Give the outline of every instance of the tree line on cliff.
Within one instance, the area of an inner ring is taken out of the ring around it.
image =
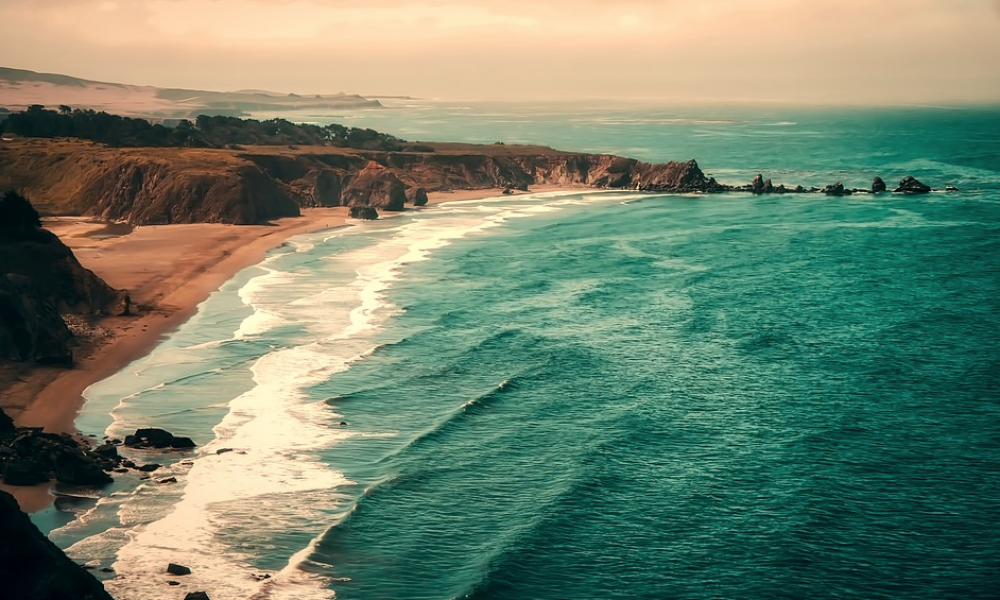
[[[325,145],[370,150],[393,151],[401,149],[404,140],[366,128],[354,128],[336,124],[322,126],[311,124],[297,124],[278,118],[263,121],[233,117],[200,115],[194,122],[182,120],[172,127],[139,118],[125,117],[87,109],[76,109],[63,105],[57,110],[50,110],[41,105],[31,105],[27,110],[6,115],[0,123],[0,132],[27,137],[53,138],[62,137],[85,139],[117,147],[179,147],[224,148],[242,145]]]

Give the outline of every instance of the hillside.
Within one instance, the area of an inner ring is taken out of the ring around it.
[[[32,105],[69,106],[110,112],[123,115],[166,119],[193,118],[200,114],[242,116],[252,112],[278,112],[300,110],[331,110],[379,107],[378,101],[344,93],[315,95],[282,94],[256,90],[228,92],[164,88],[93,81],[59,74],[39,73],[28,70],[0,67],[0,107],[10,111],[23,110]]]

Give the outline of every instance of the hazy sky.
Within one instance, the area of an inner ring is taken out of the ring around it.
[[[493,0],[486,2],[459,0],[1,0],[0,65],[116,82],[224,90],[256,88],[305,93],[345,92],[449,98],[629,97],[659,99],[780,100],[822,102],[909,103],[1000,100],[1000,0]]]

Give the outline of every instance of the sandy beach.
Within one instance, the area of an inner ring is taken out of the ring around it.
[[[74,421],[84,403],[83,393],[89,386],[118,372],[131,362],[151,352],[162,339],[195,313],[199,304],[242,269],[260,262],[268,252],[292,236],[346,225],[349,221],[345,207],[305,209],[300,217],[281,219],[269,225],[240,226],[217,224],[187,224],[135,227],[107,224],[80,217],[58,217],[46,219],[43,226],[57,234],[73,251],[80,262],[115,288],[128,290],[134,305],[130,316],[115,315],[102,318],[84,329],[75,352],[76,365],[71,369],[40,366],[29,370],[3,392],[2,405],[19,426],[43,427],[51,432],[74,432]],[[5,488],[15,493],[24,510],[31,512],[43,509],[52,501],[45,485],[33,488]],[[488,198],[500,195],[497,189],[488,189],[430,193],[429,204]],[[538,186],[531,193],[562,191],[568,188]]]

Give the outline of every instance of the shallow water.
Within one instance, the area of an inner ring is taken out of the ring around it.
[[[1000,592],[1000,435],[1000,267],[997,111],[894,110],[833,112],[720,108],[677,114],[677,110],[508,107],[430,105],[355,114],[353,121],[416,139],[513,139],[655,159],[695,157],[724,183],[744,183],[759,169],[788,184],[865,186],[874,174],[892,181],[910,173],[935,186],[958,185],[962,193],[919,196],[671,196],[615,192],[561,193],[448,204],[295,239],[228,283],[151,355],[89,390],[81,430],[119,436],[140,426],[162,426],[203,444],[194,453],[141,457],[167,463],[178,484],[121,485],[87,514],[52,534],[78,560],[114,566],[119,576],[107,586],[119,598],[173,598],[203,588],[214,598],[845,598],[993,598]],[[191,564],[195,572],[177,588],[166,586],[165,563]]]

